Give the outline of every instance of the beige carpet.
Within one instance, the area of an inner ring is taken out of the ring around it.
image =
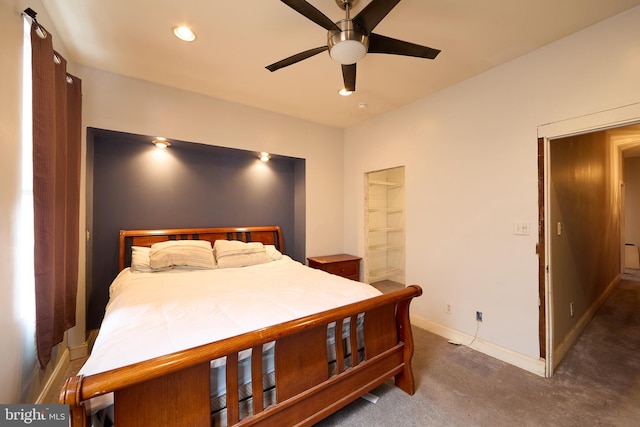
[[[387,382],[372,392],[381,397],[374,405],[361,398],[316,426],[513,426],[640,426],[640,282],[623,280],[618,285],[550,379],[545,379],[465,347],[449,345],[445,339],[420,329],[415,329],[416,349],[414,359],[414,367],[418,388],[415,396],[409,396]]]

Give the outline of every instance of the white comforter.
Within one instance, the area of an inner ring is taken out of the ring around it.
[[[127,268],[120,273],[110,287],[110,298],[102,325],[91,355],[79,373],[90,375],[254,330],[379,295],[379,291],[368,285],[346,279],[307,267],[285,256],[280,260],[249,267],[191,271],[177,270],[161,273],[133,273]]]

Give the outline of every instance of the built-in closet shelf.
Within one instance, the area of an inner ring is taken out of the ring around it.
[[[367,210],[371,213],[376,213],[376,212],[392,214],[395,213],[403,213],[405,209],[395,208],[390,208],[386,207],[388,208],[370,208]]]
[[[405,200],[405,173],[404,166],[370,172],[366,174],[365,187],[366,191],[365,208],[366,227],[365,242],[365,256],[364,261],[365,269],[364,280],[370,283],[386,279],[404,283],[405,279],[405,218],[404,214]]]
[[[373,246],[369,246],[369,251],[374,252],[396,250],[394,251],[404,250],[404,246],[400,245],[371,245]]]
[[[369,232],[400,232],[404,231],[404,228],[392,227],[386,227],[382,228],[371,228],[370,227]]]
[[[404,273],[402,269],[390,267],[388,268],[383,268],[369,271],[369,284],[377,281],[383,280],[390,277],[395,277]]]
[[[403,185],[402,183],[386,181],[376,180],[369,180],[369,185],[374,185],[392,187],[400,187]]]

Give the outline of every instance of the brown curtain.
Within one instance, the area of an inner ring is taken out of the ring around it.
[[[80,152],[81,140],[81,80],[67,74],[65,60],[54,51],[51,34],[38,24],[34,23],[31,30],[33,99],[33,184],[34,206],[34,257],[36,312],[36,346],[40,365],[44,368],[50,361],[52,348],[63,340],[64,331],[75,325],[79,241]]]

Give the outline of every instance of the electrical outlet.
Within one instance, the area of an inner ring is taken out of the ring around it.
[[[476,311],[476,321],[478,322],[482,322],[483,320],[483,313],[480,311]]]

